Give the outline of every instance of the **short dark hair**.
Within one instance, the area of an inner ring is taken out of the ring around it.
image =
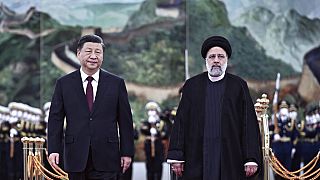
[[[82,36],[78,42],[77,47],[78,50],[81,50],[84,44],[87,42],[100,43],[102,45],[103,51],[105,48],[105,44],[104,46],[103,40],[100,36],[93,34],[89,34],[91,35],[86,35]]]

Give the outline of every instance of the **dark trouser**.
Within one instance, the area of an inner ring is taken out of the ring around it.
[[[302,158],[304,163],[304,167],[305,166],[309,163],[316,157],[319,150],[319,144],[316,143],[318,142],[311,143],[313,142],[303,142],[302,145]],[[314,170],[318,168],[319,168],[319,163],[317,163],[317,164],[314,168]],[[305,172],[312,166],[310,166],[303,171]]]
[[[157,159],[156,158],[152,158],[150,159],[146,162],[147,170],[147,179],[150,180],[161,180],[162,176],[162,163],[157,161]]]
[[[93,165],[92,158],[92,154],[91,147],[90,147],[88,159],[86,167],[84,171],[82,172],[68,172],[69,180],[118,180],[118,172],[113,172],[99,171],[95,170]]]
[[[301,144],[302,143],[298,142],[295,148],[296,150],[292,159],[291,169],[292,171],[296,171],[300,169],[300,165],[302,160],[301,153]]]
[[[7,165],[8,165],[8,180],[14,180],[21,179],[23,176],[23,155],[22,142],[20,141],[15,141],[14,144],[14,153],[12,158],[10,158],[10,150],[7,158],[9,158]],[[9,144],[10,146],[10,141]]]
[[[292,162],[291,155],[292,147],[292,143],[290,142],[276,142],[274,143],[273,144],[273,149],[275,153],[276,158],[277,158],[284,167],[290,171],[291,171],[291,166]],[[275,175],[275,179],[278,180],[283,180],[285,179],[278,175]]]
[[[161,141],[162,140],[157,139],[154,143],[155,143],[155,153],[154,157],[151,156],[152,152],[151,145],[151,141],[146,139],[145,144],[146,161],[147,175],[147,179],[150,180],[161,180],[162,174],[162,163],[164,160],[164,154],[163,145]]]
[[[10,142],[4,142],[4,140],[0,140],[0,176],[2,180],[2,178],[4,179],[8,179],[8,163],[10,160],[9,154],[10,150]]]

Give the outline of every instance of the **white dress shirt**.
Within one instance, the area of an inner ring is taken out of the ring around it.
[[[225,74],[225,70],[223,73],[223,74],[217,77],[210,76],[209,72],[208,75],[208,77],[211,82],[215,82],[220,80],[224,78]]]
[[[93,101],[95,100],[98,84],[99,78],[100,68],[96,73],[92,75],[93,79],[91,83],[93,88]],[[81,77],[83,85],[84,92],[86,95],[86,90],[88,82],[86,79],[89,75],[87,75],[83,70],[81,66],[80,71]]]

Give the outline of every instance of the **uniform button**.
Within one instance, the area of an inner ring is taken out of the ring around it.
[[[90,121],[92,121],[92,118],[90,118]]]

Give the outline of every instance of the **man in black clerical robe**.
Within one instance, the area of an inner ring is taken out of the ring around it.
[[[250,96],[247,84],[244,80],[239,77],[226,72],[228,58],[231,56],[232,50],[228,40],[220,36],[213,36],[204,41],[201,52],[202,56],[206,61],[206,66],[208,71],[195,76],[186,81],[184,85],[181,98],[171,136],[167,160],[173,162],[177,162],[172,164],[172,169],[181,179],[200,180],[229,180],[252,179],[262,179],[263,168],[262,149],[259,128],[252,100]]]

